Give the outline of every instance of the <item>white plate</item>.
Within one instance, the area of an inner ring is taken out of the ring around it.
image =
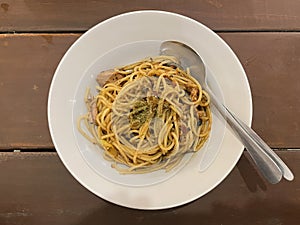
[[[160,11],[136,11],[111,18],[95,26],[78,39],[67,52],[61,61],[55,73],[50,89],[48,103],[48,113],[49,127],[53,142],[61,160],[73,176],[85,187],[98,196],[116,204],[132,208],[145,209],[160,209],[178,206],[194,200],[206,194],[220,183],[230,172],[237,162],[243,151],[243,146],[233,135],[229,130],[223,130],[220,124],[219,131],[214,134],[207,146],[217,146],[208,152],[213,152],[212,156],[208,155],[212,163],[201,170],[201,160],[205,152],[200,152],[181,168],[168,175],[162,174],[155,176],[144,176],[139,177],[132,175],[127,179],[116,173],[99,157],[99,167],[94,159],[100,153],[82,139],[76,130],[75,121],[84,108],[79,100],[85,87],[93,84],[95,75],[99,69],[105,69],[119,65],[125,64],[155,53],[160,42],[166,40],[177,40],[188,44],[199,53],[220,87],[214,86],[221,96],[223,92],[225,104],[247,124],[251,124],[252,112],[252,104],[251,93],[246,75],[239,61],[227,44],[212,31],[198,22],[178,14]],[[216,143],[214,136],[220,136]]]
[[[93,169],[101,176],[112,182],[123,185],[140,187],[159,183],[165,181],[173,176],[185,166],[191,158],[192,154],[187,154],[176,168],[167,173],[163,170],[156,171],[151,173],[126,175],[119,174],[115,169],[111,168],[111,162],[104,160],[102,152],[97,145],[94,145],[82,136],[77,127],[77,121],[79,117],[87,112],[85,104],[83,100],[87,87],[90,87],[93,94],[96,94],[96,78],[100,71],[107,70],[116,67],[129,64],[144,58],[158,55],[162,41],[156,40],[144,40],[142,41],[129,43],[117,47],[97,58],[82,75],[77,84],[77,88],[75,92],[73,110],[73,130],[78,148],[86,162]],[[198,153],[193,155],[199,163],[199,171],[204,171],[213,161],[219,150],[221,145],[225,130],[225,123],[213,106],[212,108],[213,122],[209,140],[207,142]],[[221,90],[213,76],[209,76],[210,86],[218,98],[222,101],[224,98]]]

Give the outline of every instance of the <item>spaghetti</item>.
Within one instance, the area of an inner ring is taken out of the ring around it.
[[[189,152],[197,152],[204,144],[208,138],[211,128],[212,118],[209,104],[210,100],[208,94],[202,89],[200,84],[186,71],[182,70],[175,58],[164,56],[153,57],[125,66],[102,72],[97,79],[99,85],[97,95],[92,97],[88,88],[85,98],[88,113],[80,117],[78,121],[78,128],[81,134],[95,144],[103,148],[104,158],[113,162],[111,166],[123,174],[130,173],[145,173],[163,169],[167,171],[178,165],[185,154]]]

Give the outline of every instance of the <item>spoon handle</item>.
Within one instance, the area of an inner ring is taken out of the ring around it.
[[[253,129],[252,129],[248,126],[231,112],[227,109],[227,112],[232,115],[231,116],[235,118],[240,125],[255,142],[269,155],[278,166],[282,172],[285,179],[291,181],[294,179],[294,176],[292,172],[288,167],[281,159],[265,142],[255,133]]]
[[[253,136],[249,135],[251,130],[251,134],[255,132],[249,127],[245,130],[246,124],[241,125],[241,121],[232,114],[227,107],[220,103],[212,92],[207,87],[206,90],[210,96],[212,102],[230,126],[236,135],[241,141],[245,147],[248,151],[251,157],[259,169],[261,173],[269,182],[273,184],[278,183],[281,179],[283,174],[279,166],[274,160],[275,157],[271,157],[267,152],[271,151],[275,154],[268,146],[268,150],[264,147],[268,145],[263,142],[263,145],[258,143]],[[257,133],[255,137],[258,137]]]

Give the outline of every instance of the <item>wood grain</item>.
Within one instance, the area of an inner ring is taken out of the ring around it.
[[[154,211],[131,210],[107,202],[97,197],[81,186],[66,170],[60,161],[56,153],[0,153],[0,225],[18,224],[29,225],[41,224],[45,225],[60,224],[69,225],[120,224],[126,221],[133,225],[141,224],[145,225],[156,224],[195,224],[195,221],[201,221],[201,224],[220,225],[242,224],[247,225],[260,224],[281,225],[298,225],[300,218],[300,192],[299,188],[300,182],[297,178],[300,173],[300,152],[283,151],[278,153],[288,164],[295,173],[296,178],[293,182],[283,181],[275,185],[271,185],[262,180],[248,160],[249,156],[245,153],[231,173],[217,188],[201,198],[184,206],[166,210]]]
[[[253,127],[262,138],[273,147],[280,148],[300,148],[298,138],[300,130],[300,118],[296,115],[300,115],[300,82],[299,78],[300,62],[300,33],[239,33],[231,34],[227,33],[220,36],[224,39],[236,53],[243,65],[248,77],[252,92],[254,109],[253,122]]]
[[[39,34],[7,35],[1,34],[0,39],[0,103],[1,107],[0,116],[0,149],[41,148],[54,148],[48,130],[46,113],[48,92],[52,76],[59,61],[69,46],[78,38],[80,34]],[[253,127],[267,142],[272,148],[300,148],[299,130],[300,120],[298,116],[300,112],[300,84],[298,71],[300,71],[300,33],[220,33],[221,37],[232,47],[244,66],[252,89],[254,109]]]
[[[183,14],[195,19],[215,30],[286,30],[300,30],[300,2],[296,0],[283,1],[279,0],[250,0],[246,1],[230,0],[203,0],[199,1],[189,0],[146,0],[142,1],[134,0],[130,1],[100,0],[102,1],[86,0],[73,1],[47,0],[4,0],[0,2],[0,32],[49,31],[84,31],[94,25],[110,17],[126,12],[137,10],[149,9],[164,10]]]
[[[69,46],[74,42],[78,35],[66,34],[68,35],[60,34],[52,35],[42,34],[36,35],[27,34],[25,35],[0,35],[0,104],[1,108],[0,115],[0,120],[2,124],[0,127],[0,149],[8,148],[12,149],[27,148],[53,148],[47,125],[47,98],[51,80],[59,61]]]

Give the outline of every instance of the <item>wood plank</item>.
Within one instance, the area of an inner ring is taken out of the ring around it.
[[[229,176],[215,189],[198,200],[184,206],[166,210],[152,211],[132,210],[112,204],[101,199],[92,194],[80,185],[66,170],[55,153],[0,153],[0,225],[20,224],[27,225],[41,224],[45,225],[60,224],[87,224],[91,225],[100,223],[108,225],[113,224],[141,224],[145,225],[156,224],[194,224],[199,221],[204,224],[217,225],[235,225],[239,224],[248,225],[259,224],[280,225],[298,225],[300,220],[300,181],[297,177],[300,173],[300,151],[282,151],[278,154],[287,162],[296,175],[294,182],[282,181],[278,184],[271,185],[262,180],[248,160],[249,156],[245,153]]]
[[[227,33],[220,36],[229,44],[236,53],[243,65],[248,77],[252,93],[254,106],[253,127],[264,140],[272,146],[278,148],[298,148],[300,143],[298,139],[300,128],[300,118],[296,115],[300,115],[300,82],[299,78],[300,62],[300,33],[254,33],[250,34],[244,33],[239,33],[231,34]]]
[[[215,30],[300,30],[300,2],[296,0],[283,1],[279,0],[264,0],[260,1],[256,0],[243,1],[233,0],[204,0],[200,1],[188,0],[183,1],[161,0],[127,1],[118,1],[108,0],[104,1],[84,0],[76,1],[42,0],[38,1],[32,0],[8,0],[0,2],[0,32],[27,31],[83,31],[100,22],[110,17],[118,14],[135,10],[150,9],[164,10],[179,13],[193,18],[205,24]]]
[[[0,94],[1,116],[0,120],[3,124],[0,128],[0,149],[11,148],[53,148],[47,125],[47,100],[50,83],[56,67],[64,53],[71,44],[79,36],[70,34],[66,35],[62,34],[54,35],[33,35],[28,34],[24,35],[0,35]]]
[[[78,38],[80,34],[32,34],[14,35],[0,35],[0,97],[1,110],[0,115],[0,149],[25,148],[53,148],[47,125],[46,108],[48,91],[54,71],[60,59],[71,43]],[[254,115],[253,128],[274,148],[300,148],[299,130],[300,118],[296,116],[300,113],[300,86],[298,75],[300,68],[300,33],[221,33],[222,38],[224,38],[237,54],[246,70],[252,90],[254,107]]]

